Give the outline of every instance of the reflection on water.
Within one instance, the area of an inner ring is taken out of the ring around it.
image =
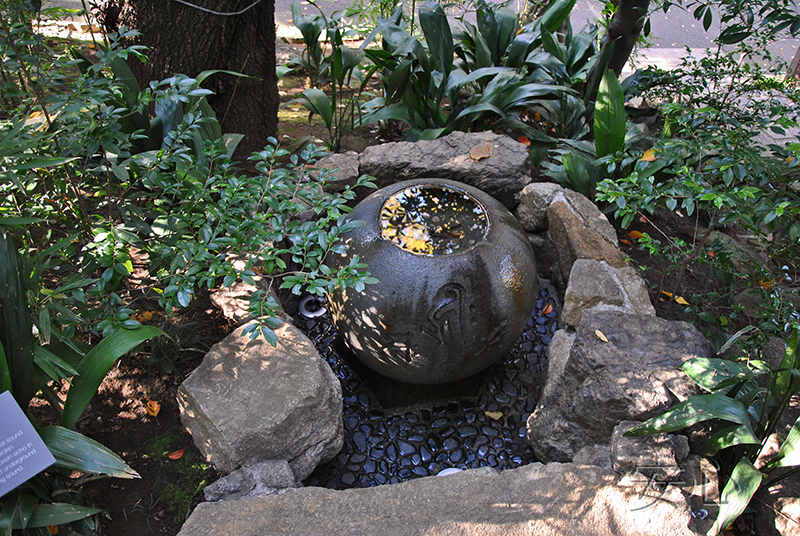
[[[483,239],[488,229],[488,219],[484,208],[478,201],[466,193],[444,185],[416,185],[396,193],[385,202],[381,210],[380,221],[383,238],[414,254],[434,256],[451,254],[467,250]]]

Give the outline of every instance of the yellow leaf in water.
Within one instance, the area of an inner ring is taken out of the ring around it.
[[[643,161],[651,162],[656,160],[657,158],[656,154],[653,148],[649,148],[643,155],[641,159]]]
[[[498,412],[485,411],[485,415],[491,419],[495,420],[499,420],[503,417],[503,413],[498,411]]]
[[[609,341],[607,337],[603,334],[603,332],[598,329],[596,330],[595,331],[595,335],[602,341],[606,343],[610,342]]]
[[[160,411],[161,407],[160,403],[156,401],[148,400],[146,406],[146,410],[149,415],[156,417]]]
[[[473,160],[478,161],[491,156],[493,152],[493,148],[491,142],[484,142],[473,147],[470,151],[470,155]]]

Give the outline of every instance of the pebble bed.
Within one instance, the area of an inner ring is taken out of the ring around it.
[[[348,361],[353,359],[337,340],[337,333],[328,313],[310,318],[301,313],[295,314],[295,323],[314,343],[341,382],[344,407],[344,448],[335,458],[317,468],[303,485],[342,489],[374,486],[438,474],[450,468],[463,469],[491,466],[501,471],[537,461],[526,439],[526,422],[536,405],[538,393],[547,365],[547,346],[559,325],[559,310],[556,292],[547,280],[540,280],[539,295],[525,331],[515,344],[505,360],[480,373],[484,378],[476,395],[395,410],[384,410]]]

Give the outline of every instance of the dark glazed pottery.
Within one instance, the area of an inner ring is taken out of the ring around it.
[[[398,183],[377,191],[357,205],[350,217],[366,223],[347,235],[348,254],[330,259],[329,266],[338,269],[356,254],[380,283],[368,286],[360,293],[351,288],[338,290],[329,296],[330,311],[338,330],[356,357],[378,373],[400,381],[421,384],[445,383],[465,378],[493,364],[505,355],[523,331],[536,299],[538,278],[533,251],[525,233],[513,215],[502,205],[487,194],[470,186],[444,179],[418,179]]]

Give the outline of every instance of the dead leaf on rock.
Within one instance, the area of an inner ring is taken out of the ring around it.
[[[485,411],[485,415],[491,419],[495,420],[499,420],[503,417],[503,413],[498,411],[499,412]]]
[[[542,311],[542,315],[546,315],[552,312],[553,310],[553,305],[552,303],[548,303],[544,308]]]
[[[608,343],[609,341],[607,337],[605,336],[603,332],[598,329],[596,330],[595,331],[595,335],[603,342]]]
[[[478,161],[490,157],[493,153],[493,148],[491,142],[484,142],[473,147],[470,151],[470,155],[473,160]]]

